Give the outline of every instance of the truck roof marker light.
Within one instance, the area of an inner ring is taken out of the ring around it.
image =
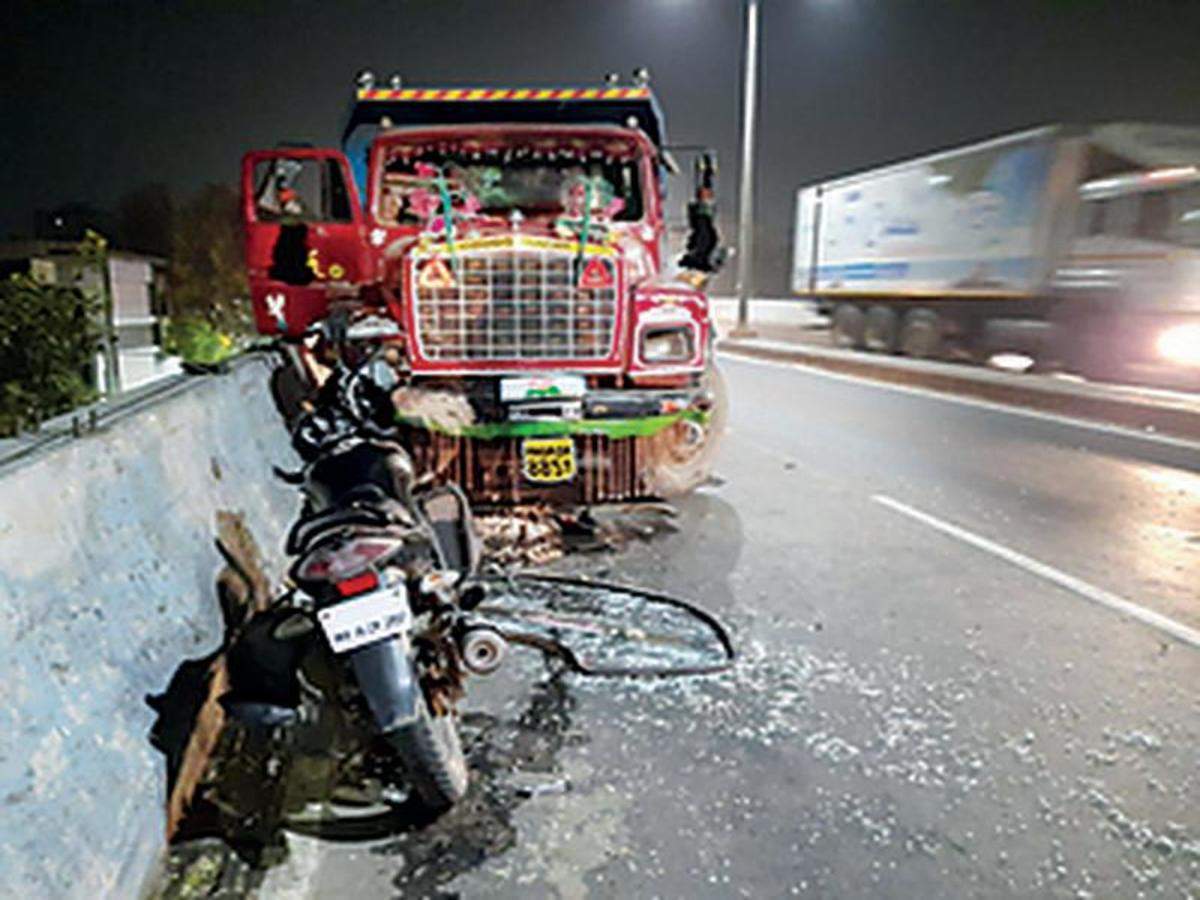
[[[586,261],[577,284],[580,289],[602,289],[611,287],[613,283],[613,277],[611,269],[600,258],[592,257]]]
[[[374,74],[365,70],[355,79],[358,86],[356,97],[360,101],[403,102],[557,101],[570,100],[623,100],[646,99],[651,96],[649,87],[645,83],[635,87],[610,86],[601,88],[520,89],[464,88],[445,89],[376,87]],[[369,81],[359,79],[369,76]]]
[[[392,74],[389,79],[389,87],[393,90],[400,90],[403,85],[403,78],[398,74]]]
[[[457,283],[453,275],[443,259],[439,257],[435,257],[424,264],[419,274],[418,283],[420,287],[433,290],[442,289],[448,289],[456,287]]]
[[[367,91],[374,89],[376,79],[374,73],[368,69],[362,69],[355,76],[355,83],[360,90]]]

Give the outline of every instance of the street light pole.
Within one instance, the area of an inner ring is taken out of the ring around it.
[[[743,63],[742,138],[741,150],[736,290],[738,305],[737,325],[732,334],[736,336],[754,336],[749,324],[749,303],[753,285],[753,217],[755,125],[758,67],[759,0],[747,0],[745,45]]]

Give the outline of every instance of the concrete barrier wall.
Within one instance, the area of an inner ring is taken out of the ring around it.
[[[283,531],[296,507],[296,493],[271,477],[270,464],[296,464],[266,390],[267,367],[262,360],[244,360],[228,375],[198,379],[194,386],[109,427],[35,459],[0,477],[0,732],[0,897],[135,897],[160,856],[165,826],[164,761],[146,739],[155,716],[142,697],[163,690],[179,662],[215,650],[222,633],[212,580],[221,563],[213,545],[215,514],[222,509],[240,511],[272,563],[278,563]]]

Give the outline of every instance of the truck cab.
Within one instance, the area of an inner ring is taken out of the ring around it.
[[[402,387],[397,393],[397,417],[419,462],[462,483],[477,502],[506,503],[545,499],[590,503],[668,494],[701,478],[711,454],[717,386],[707,297],[691,281],[666,277],[664,206],[669,161],[659,107],[646,84],[581,88],[381,88],[364,79],[359,86],[339,150],[286,146],[246,154],[241,171],[247,266],[257,328],[290,344],[294,367],[315,384],[320,369],[307,360],[305,334],[336,311],[354,323],[373,322],[372,343],[389,348]],[[429,414],[430,404],[455,410],[450,419]]]
[[[1058,303],[1054,311],[1060,335],[1070,335],[1061,352],[1076,368],[1091,376],[1195,389],[1200,368],[1200,170],[1189,164],[1105,175],[1081,184],[1071,245],[1053,273],[1053,287]]]

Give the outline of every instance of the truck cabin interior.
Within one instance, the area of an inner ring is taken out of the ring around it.
[[[552,221],[562,216],[580,218],[585,212],[598,221],[634,222],[640,220],[644,212],[642,163],[643,154],[638,142],[628,136],[597,130],[548,133],[542,129],[492,129],[477,135],[419,133],[410,137],[386,137],[376,152],[379,156],[373,216],[378,223],[390,226],[414,226],[440,214],[446,202],[456,211],[466,210],[479,221],[494,218],[506,223],[517,213],[522,219]]]

